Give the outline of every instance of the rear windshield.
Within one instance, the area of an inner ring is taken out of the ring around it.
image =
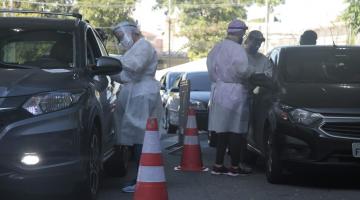
[[[286,58],[284,72],[286,82],[318,83],[360,83],[360,49],[355,48],[351,49],[338,48],[316,49],[318,48],[303,50],[305,49],[289,49],[286,53]]]
[[[210,91],[211,85],[208,73],[206,72],[202,73],[189,73],[186,78],[190,80],[191,87],[191,91]]]
[[[28,66],[48,69],[55,68],[68,68],[73,66],[73,38],[72,34],[67,32],[43,30],[29,31],[18,29],[13,29],[9,30],[0,30],[0,67],[5,67],[9,65]]]

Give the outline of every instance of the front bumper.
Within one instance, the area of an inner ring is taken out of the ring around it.
[[[62,193],[70,191],[74,186],[73,184],[80,181],[84,178],[80,153],[80,136],[82,129],[80,125],[81,114],[79,107],[72,107],[72,108],[44,115],[28,118],[8,124],[0,130],[0,189],[11,190],[22,192],[46,194],[47,193]],[[26,153],[35,153],[39,155],[40,159],[39,164],[34,166],[27,166],[21,163],[21,158]]]
[[[305,164],[322,165],[360,165],[360,158],[355,158],[353,154],[352,143],[360,143],[360,133],[358,138],[335,137],[334,135],[330,135],[322,130],[320,125],[317,127],[308,127],[292,124],[289,122],[284,123],[278,123],[275,131],[279,149],[281,160]]]

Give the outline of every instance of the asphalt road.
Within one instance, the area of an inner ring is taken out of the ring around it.
[[[285,183],[281,185],[274,185],[270,184],[266,181],[262,163],[258,163],[253,174],[247,176],[231,177],[223,175],[219,176],[210,175],[210,172],[203,172],[195,173],[174,171],[173,168],[180,163],[181,152],[171,155],[165,149],[163,153],[165,164],[165,171],[167,182],[167,188],[170,200],[284,200],[356,200],[360,199],[360,173],[358,169],[349,170],[344,168],[334,169],[328,169],[327,172],[323,172],[325,168],[319,168],[322,170],[315,170],[312,168],[300,168],[296,174],[288,176]],[[120,189],[124,183],[132,178],[135,171],[130,162],[130,171],[127,177],[121,178],[104,177],[98,200],[132,200],[132,194],[123,194]],[[210,167],[213,163],[215,153],[215,149],[208,147],[205,135],[201,135],[201,141],[203,161],[205,166]],[[30,197],[26,195],[16,198],[23,200],[67,200],[72,199],[68,196],[58,197],[52,196],[34,197]],[[175,142],[175,136],[163,135],[162,146],[165,147]],[[8,198],[0,194],[0,200],[13,200],[14,198]]]
[[[356,200],[360,199],[360,181],[359,176],[356,170],[342,169],[329,169],[326,173],[321,170],[316,170],[312,168],[300,168],[299,172],[286,178],[286,183],[281,185],[275,185],[269,184],[266,180],[261,162],[255,167],[255,171],[252,175],[238,177],[220,176],[211,175],[210,172],[204,172],[194,173],[173,171],[173,167],[180,163],[181,154],[170,155],[165,151],[162,152],[165,159],[165,170],[167,182],[167,187],[170,200],[237,200],[241,199],[248,200],[279,200],[283,199],[300,200],[320,200],[324,199],[329,200],[345,200],[352,199]],[[128,177],[122,178],[106,178],[104,182],[99,196],[99,200],[128,200],[132,199],[132,194],[127,194],[121,193],[120,189],[123,183],[130,179],[133,173],[130,173]],[[203,161],[205,166],[211,167],[213,163],[215,152],[213,148],[208,147],[205,135],[201,136],[202,142]],[[175,141],[175,137],[170,137],[166,136],[161,142],[164,147]]]

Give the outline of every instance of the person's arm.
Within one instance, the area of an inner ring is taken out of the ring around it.
[[[273,65],[269,59],[266,59],[265,65],[264,68],[264,73],[267,77],[271,78],[272,77]]]
[[[214,63],[215,65],[214,60],[214,54],[215,48],[213,48],[209,53],[207,57],[207,62],[206,62],[209,75],[210,81],[212,82],[216,82],[217,77],[216,76],[215,71],[214,67],[215,69]]]
[[[149,42],[145,41],[137,41],[141,43],[139,43],[132,47],[121,59],[121,61],[123,65],[123,69],[130,72],[134,73],[138,73],[144,70],[147,66],[147,65],[151,60],[156,53],[154,49]]]

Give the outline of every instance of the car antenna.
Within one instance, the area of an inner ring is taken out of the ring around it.
[[[333,47],[337,47],[337,45],[335,43],[333,34],[332,29],[330,26],[329,28],[331,35],[333,46]],[[331,25],[334,25],[332,22]]]

